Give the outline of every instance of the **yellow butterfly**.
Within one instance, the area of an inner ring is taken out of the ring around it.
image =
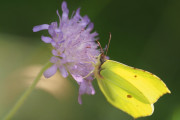
[[[109,102],[114,106],[119,109],[127,113],[133,117],[136,118],[140,117],[149,116],[153,113],[154,109],[154,108],[153,104],[163,95],[167,93],[170,93],[170,91],[166,86],[165,84],[160,78],[153,74],[149,72],[139,69],[131,67],[115,61],[111,60],[107,60],[105,55],[103,53],[98,56],[97,63],[95,64],[94,75],[98,82],[98,84],[102,92],[106,98],[108,102]]]

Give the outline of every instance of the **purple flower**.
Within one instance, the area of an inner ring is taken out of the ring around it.
[[[33,28],[33,32],[37,32],[43,30],[48,30],[50,37],[46,36],[41,36],[42,41],[46,43],[50,43],[53,47],[52,52],[53,56],[50,60],[50,62],[54,64],[44,72],[44,77],[48,78],[52,76],[59,70],[64,78],[68,77],[68,72],[75,79],[80,86],[79,91],[79,95],[78,100],[80,104],[82,104],[81,97],[82,94],[95,94],[95,91],[92,85],[92,82],[94,78],[92,73],[89,77],[83,78],[88,75],[94,68],[92,64],[92,62],[96,61],[94,56],[98,56],[99,54],[99,50],[97,50],[98,45],[97,45],[95,41],[97,39],[95,38],[98,34],[96,32],[92,32],[94,25],[90,21],[90,20],[87,15],[82,17],[80,14],[80,9],[77,9],[74,15],[70,18],[68,17],[69,15],[69,11],[67,7],[67,3],[64,1],[62,4],[62,10],[63,12],[61,17],[58,12],[57,10],[57,14],[59,18],[59,25],[58,22],[53,22],[50,24],[45,24],[36,26]]]

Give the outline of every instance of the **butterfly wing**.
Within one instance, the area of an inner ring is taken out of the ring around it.
[[[107,99],[111,104],[129,114],[135,118],[141,117],[144,116],[148,116],[152,114],[153,112],[153,103],[156,102],[159,97],[166,93],[170,92],[166,86],[157,76],[153,75],[150,73],[139,69],[135,69],[131,67],[125,65],[111,60],[108,60],[102,64],[100,74],[99,76],[96,75],[97,80],[101,90]]]

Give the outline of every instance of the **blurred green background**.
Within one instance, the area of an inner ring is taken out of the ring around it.
[[[144,0],[67,0],[68,6],[70,10],[70,14],[79,7],[81,7],[81,15],[87,14],[95,25],[95,29],[99,34],[101,44],[104,46],[108,43],[109,33],[110,31],[112,34],[112,39],[108,53],[111,59],[139,68],[149,71],[157,75],[165,82],[172,93],[164,96],[155,104],[155,110],[152,116],[138,119],[139,120],[180,120],[180,81],[178,74],[180,74],[180,0],[152,0],[148,1]],[[40,38],[42,34],[47,35],[47,31],[45,31],[34,33],[32,31],[33,26],[46,23],[48,24],[59,19],[56,14],[57,9],[61,13],[61,6],[62,0],[32,0],[28,1],[22,0],[5,0],[0,2],[0,119],[7,113],[27,87],[29,86],[43,64],[47,62],[51,56],[50,47],[42,42]],[[129,115],[111,106],[106,100],[100,91],[95,80],[93,82],[96,92],[94,96],[85,95],[82,97],[83,101],[83,105],[79,105],[77,100],[78,94],[78,85],[72,80],[65,80],[57,75],[56,80],[45,80],[43,77],[44,82],[35,89],[14,117],[13,120],[134,120]]]

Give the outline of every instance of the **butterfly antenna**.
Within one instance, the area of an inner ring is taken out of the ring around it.
[[[97,40],[96,41],[98,44],[100,48],[101,53],[104,53],[104,51],[101,46],[100,42]]]
[[[110,44],[111,38],[111,33],[109,33],[109,40],[106,50],[106,54],[105,55],[107,56],[108,49]]]

